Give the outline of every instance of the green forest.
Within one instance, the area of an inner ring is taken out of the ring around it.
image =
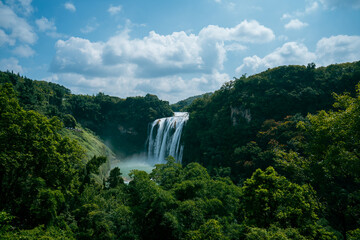
[[[99,93],[93,96],[72,94],[70,90],[57,84],[32,80],[10,72],[0,72],[0,239],[179,239],[190,240],[221,239],[227,240],[290,239],[360,240],[360,62],[317,67],[312,62],[306,66],[280,66],[252,76],[242,76],[226,83],[218,91],[190,98],[173,105],[150,94],[143,97],[118,98]],[[157,164],[150,174],[136,169],[130,173],[131,181],[125,184],[119,167],[110,170],[109,163],[114,158],[119,158],[143,151],[149,124],[157,118],[172,116],[173,111],[189,111],[189,119],[183,131],[184,157],[181,165],[170,155],[165,164]]]

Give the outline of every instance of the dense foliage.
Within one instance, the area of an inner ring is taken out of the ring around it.
[[[143,151],[145,141],[147,136],[148,124],[158,118],[170,116],[173,114],[168,102],[159,100],[157,96],[149,94],[144,97],[131,97],[123,99],[106,95],[100,92],[96,96],[71,94],[69,89],[53,83],[42,81],[34,81],[9,72],[0,72],[0,83],[11,83],[17,92],[20,105],[26,110],[35,110],[49,117],[57,116],[64,122],[65,126],[74,128],[78,122],[82,127],[90,129],[107,142],[114,152],[120,155],[126,155],[136,153]]]
[[[260,162],[251,158],[253,154],[248,151],[256,151],[258,147],[264,150],[267,146],[267,142],[258,135],[259,131],[265,132],[280,122],[286,122],[285,117],[293,116],[292,121],[297,121],[309,114],[324,109],[330,109],[333,102],[332,93],[349,92],[353,97],[355,93],[355,86],[360,80],[360,61],[317,68],[312,63],[307,66],[281,66],[249,77],[243,76],[227,83],[212,95],[197,99],[187,109],[191,115],[184,132],[184,162],[199,162],[211,170],[214,167],[231,167],[234,180],[238,181],[242,179],[234,179],[240,174],[250,176],[254,169],[248,172],[243,169],[244,161],[252,165],[256,161],[260,163],[253,168],[263,167]],[[267,158],[272,159],[268,156],[262,156],[261,159]],[[275,138],[280,137],[275,132]]]
[[[106,157],[94,156],[87,162],[82,161],[86,153],[77,142],[62,136],[63,122],[69,126],[78,122],[90,125],[97,121],[102,124],[101,118],[121,113],[115,106],[128,111],[139,109],[146,113],[157,111],[153,106],[165,109],[156,97],[149,95],[144,98],[132,98],[121,100],[103,95],[91,96],[64,95],[61,106],[65,109],[87,103],[93,112],[84,111],[88,116],[75,116],[80,109],[61,115],[62,122],[56,117],[49,118],[38,112],[29,109],[39,105],[21,105],[21,93],[17,96],[10,83],[0,84],[0,239],[187,239],[191,240],[222,239],[229,240],[234,239],[327,239],[360,239],[360,84],[355,88],[359,75],[360,62],[315,69],[313,65],[306,67],[289,66],[272,69],[258,75],[242,78],[229,83],[212,95],[195,100],[189,107],[191,116],[186,129],[186,148],[191,141],[197,145],[187,150],[188,164],[180,165],[174,158],[169,157],[166,164],[157,164],[150,174],[135,169],[130,174],[132,181],[125,185],[120,168],[113,168],[104,182],[94,180],[93,175],[99,173],[99,167],[106,161]],[[297,75],[314,76],[313,80],[305,84],[302,78],[292,81]],[[110,101],[108,110],[114,113],[105,113],[106,105],[96,104]],[[348,91],[348,93],[330,94],[331,85],[336,92]],[[129,126],[124,119],[123,131],[130,131]],[[271,107],[270,100],[284,104]],[[313,96],[312,102],[306,102],[309,96]],[[268,88],[261,88],[262,80]],[[150,116],[142,116],[141,122]],[[270,81],[269,76],[278,77]]]
[[[202,98],[206,96],[210,96],[213,94],[211,93],[205,93],[205,94],[194,96],[188,98],[177,102],[178,103],[171,104],[171,109],[175,112],[177,112],[186,111],[186,108],[190,105],[191,105],[193,101],[199,98]]]
[[[299,66],[286,66],[270,69],[262,73],[248,77],[244,76],[226,84],[211,96],[196,100],[188,108],[190,119],[184,131],[185,145],[184,162],[200,162],[214,175],[225,172],[236,182],[241,185],[246,184],[248,178],[259,168],[263,170],[272,165],[277,171],[297,184],[307,184],[317,192],[317,202],[321,204],[321,217],[325,220],[345,238],[347,232],[358,228],[360,223],[359,209],[355,206],[359,206],[359,157],[358,126],[359,122],[357,109],[359,96],[354,87],[360,80],[360,62],[356,62],[317,68],[311,63],[307,67]],[[333,106],[334,95],[336,102]],[[329,110],[317,112],[322,109]],[[340,94],[347,91],[345,95]]]

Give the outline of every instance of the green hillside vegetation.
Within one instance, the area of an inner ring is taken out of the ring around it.
[[[58,131],[63,137],[67,137],[72,140],[76,140],[79,145],[84,149],[85,153],[83,161],[85,163],[90,160],[93,156],[107,156],[108,161],[102,165],[100,173],[100,178],[105,176],[110,169],[110,161],[116,156],[93,132],[88,129],[83,129],[70,114],[65,114],[67,110],[63,102],[66,97],[70,95],[70,91],[64,87],[53,83],[42,81],[34,81],[9,72],[0,72],[0,83],[11,83],[15,90],[17,90],[17,99],[22,107],[27,110],[34,110],[43,114],[49,117],[57,116],[64,122],[64,126],[69,128],[63,128]],[[97,175],[93,177],[99,178]]]
[[[133,179],[128,185],[123,182],[121,169],[115,167],[102,182],[93,177],[100,174],[99,167],[106,162],[106,157],[92,156],[94,152],[109,151],[105,148],[89,146],[82,149],[88,143],[101,144],[76,123],[89,126],[96,122],[92,117],[103,117],[95,111],[84,111],[85,117],[67,115],[78,111],[61,113],[59,117],[47,117],[42,113],[21,107],[21,91],[17,96],[12,83],[0,84],[0,239],[151,239],[198,240],[213,239],[236,240],[270,239],[351,240],[360,239],[360,83],[360,62],[320,67],[286,66],[268,70],[257,75],[241,78],[226,84],[212,95],[196,99],[188,108],[190,115],[184,134],[186,157],[182,166],[170,156],[165,164],[158,164],[150,174],[134,169],[129,176]],[[95,109],[98,103],[110,102],[110,106],[121,106],[132,114],[133,107],[151,115],[140,117],[131,125],[124,125],[122,131],[136,131],[128,128],[154,116],[160,112],[166,113],[169,105],[150,95],[122,100],[100,94],[96,96],[63,95],[62,107],[87,105],[89,110]],[[74,125],[83,132],[64,128],[63,122],[70,127]],[[106,110],[105,104],[100,106],[101,112]],[[82,104],[70,103],[78,99]]]
[[[243,76],[227,83],[212,95],[197,99],[187,108],[190,114],[190,118],[185,128],[183,137],[185,145],[183,162],[199,162],[210,170],[215,167],[231,167],[233,180],[240,181],[239,174],[245,174],[248,178],[257,167],[264,169],[272,164],[270,155],[261,163],[253,160],[247,146],[251,146],[255,152],[257,147],[262,151],[267,149],[270,138],[263,139],[265,134],[261,134],[282,123],[286,123],[287,127],[295,129],[296,122],[303,119],[309,113],[315,113],[321,109],[332,109],[333,99],[333,93],[340,94],[344,92],[349,92],[351,96],[355,96],[355,86],[360,80],[360,61],[317,68],[312,63],[307,66],[282,66],[251,76]],[[280,133],[274,132],[275,140],[281,142],[278,144],[292,145],[287,142],[289,138],[279,136]],[[253,166],[247,173],[245,164]],[[287,123],[290,119],[294,124]]]
[[[95,156],[106,156],[107,160],[100,168],[99,176],[95,176],[97,181],[101,183],[103,178],[107,176],[110,169],[110,164],[116,157],[110,148],[104,144],[102,140],[91,132],[90,130],[81,128],[78,124],[75,129],[63,128],[59,131],[59,134],[72,140],[76,141],[81,147],[83,149],[85,154],[84,159],[84,163],[86,163],[90,160]]]
[[[312,64],[306,66],[281,66],[249,77],[245,76],[227,83],[211,96],[195,100],[188,108],[190,118],[184,130],[183,140],[185,144],[183,163],[198,162],[205,166],[212,175],[230,176],[233,181],[241,185],[258,169],[264,170],[271,166],[294,182],[300,184],[308,184],[313,187],[324,207],[322,216],[329,221],[331,226],[341,232],[344,238],[349,230],[359,227],[359,211],[354,209],[359,202],[359,189],[358,174],[354,172],[360,162],[358,153],[357,130],[352,128],[359,124],[355,118],[359,96],[354,87],[360,80],[360,61],[317,68]],[[333,106],[334,96],[337,101]],[[325,108],[328,112],[320,111]]]
[[[207,96],[211,96],[213,94],[211,93],[206,93],[204,94],[191,97],[188,98],[180,101],[174,104],[172,104],[170,105],[172,110],[175,112],[182,112],[186,111],[186,108],[195,100],[199,98],[202,98]]]
[[[43,114],[48,117],[57,116],[64,122],[66,126],[74,127],[79,122],[83,128],[88,128],[105,141],[112,151],[121,157],[143,151],[147,135],[148,124],[158,118],[172,116],[173,114],[168,102],[159,100],[157,96],[149,94],[144,97],[130,97],[125,99],[109,96],[99,92],[96,96],[84,95],[79,95],[71,94],[70,90],[58,84],[42,81],[35,81],[10,72],[0,72],[0,83],[11,83],[18,95],[19,104],[26,110],[34,110]],[[72,117],[76,119],[72,121],[68,119]]]

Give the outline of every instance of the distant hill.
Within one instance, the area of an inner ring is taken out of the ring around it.
[[[175,112],[177,112],[186,111],[186,107],[192,104],[193,101],[200,98],[211,96],[214,93],[209,92],[204,94],[191,97],[187,98],[176,103],[170,105],[172,110]]]

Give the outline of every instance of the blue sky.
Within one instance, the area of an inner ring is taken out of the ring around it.
[[[180,0],[121,0],[117,1],[105,0],[101,1],[83,0],[64,1],[56,0],[0,0],[0,70],[10,70],[33,79],[50,81],[61,84],[78,94],[95,94],[99,92],[120,97],[144,95],[149,92],[173,103],[184,98],[219,89],[223,83],[243,74],[251,75],[275,66],[295,64],[304,65],[314,61],[318,67],[335,63],[350,62],[360,60],[360,0]]]

